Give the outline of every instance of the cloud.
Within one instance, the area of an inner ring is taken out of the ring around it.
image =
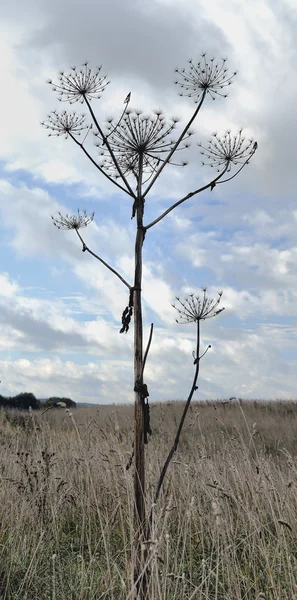
[[[0,361],[0,370],[2,377],[2,393],[14,395],[21,392],[30,390],[38,398],[47,398],[51,396],[69,397],[75,401],[84,402],[91,402],[96,404],[119,403],[123,402],[123,398],[128,398],[128,391],[131,387],[131,376],[128,369],[123,369],[123,363],[119,364],[115,361],[107,365],[90,362],[84,366],[71,361],[64,361],[59,358],[30,359],[22,359]],[[121,393],[116,393],[116,389],[121,389]],[[112,367],[112,378],[110,372],[109,367]]]
[[[59,394],[98,402],[132,400],[132,376],[133,330],[124,336],[118,335],[123,311],[128,302],[128,290],[93,257],[84,252],[74,231],[56,231],[49,217],[59,211],[73,213],[79,207],[96,212],[95,220],[82,234],[89,247],[133,283],[133,268],[135,220],[131,220],[131,200],[109,184],[70,140],[48,138],[39,123],[52,108],[61,108],[44,79],[55,76],[58,70],[89,59],[91,65],[102,64],[112,82],[99,102],[92,105],[103,122],[107,114],[120,114],[126,94],[131,90],[133,105],[147,110],[161,106],[169,114],[189,118],[194,108],[192,101],[175,94],[173,67],[185,65],[189,56],[196,60],[204,50],[219,58],[227,55],[230,70],[239,70],[227,100],[207,101],[194,125],[196,132],[189,155],[188,168],[169,167],[145,202],[145,223],[151,222],[177,199],[214,178],[212,168],[201,168],[201,157],[196,142],[207,140],[211,132],[244,127],[247,135],[257,138],[260,147],[248,167],[235,179],[184,203],[147,233],[144,246],[143,286],[144,340],[148,338],[149,324],[155,322],[153,342],[145,371],[152,399],[185,398],[193,375],[194,330],[177,326],[171,304],[175,296],[198,291],[207,284],[211,296],[221,289],[226,310],[220,319],[203,324],[202,346],[213,345],[201,365],[200,397],[240,395],[246,397],[281,397],[294,395],[295,383],[297,217],[295,193],[296,65],[297,52],[296,37],[297,8],[293,0],[284,0],[281,6],[274,0],[253,0],[241,6],[234,0],[224,4],[219,0],[183,0],[154,0],[148,4],[135,0],[127,3],[117,0],[78,3],[26,0],[24,4],[12,0],[1,8],[0,49],[5,59],[0,76],[3,92],[0,101],[3,123],[0,145],[1,172],[0,189],[1,234],[0,315],[2,328],[0,366],[5,390],[12,394],[25,389],[41,396]]]
[[[0,275],[0,296],[7,298],[11,297],[18,291],[19,287],[17,283],[9,280],[9,277],[7,273],[3,273],[1,274]]]

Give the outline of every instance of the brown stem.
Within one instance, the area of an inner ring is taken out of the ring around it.
[[[102,139],[105,143],[110,155],[117,170],[122,180],[126,186],[129,194],[135,199],[135,194],[126,178],[122,172],[112,149],[108,141],[107,135],[105,136],[103,131],[99,124],[97,119],[91,106],[91,105],[86,96],[83,96],[93,120],[100,135]]]
[[[153,221],[148,225],[145,226],[145,230],[147,230],[160,221],[169,213],[182,203],[184,202],[195,195],[209,188],[213,188],[221,177],[224,175],[227,170],[228,166],[226,166],[224,170],[214,179],[211,182],[192,192],[191,192],[181,199],[175,203],[165,211],[159,217]]]
[[[219,181],[219,184],[222,184],[230,181],[236,177],[241,171],[249,162],[254,154],[255,154],[257,147],[258,146],[254,144],[253,150],[248,158],[237,171],[237,172],[228,178],[222,181]]]
[[[85,243],[81,235],[77,229],[75,230],[78,236],[82,243],[83,247],[83,251],[86,251],[96,258],[98,260],[108,269],[119,278],[130,291],[132,287],[118,272],[99,256],[90,249],[88,247]]]
[[[177,449],[181,433],[188,410],[194,393],[197,388],[197,382],[199,374],[200,359],[199,355],[200,347],[200,321],[198,318],[197,323],[197,336],[195,365],[195,372],[191,389],[186,403],[183,412],[177,431],[173,444],[169,452],[162,469],[158,481],[154,498],[154,505],[157,503],[163,483],[166,474],[170,463],[174,454]],[[151,529],[153,513],[153,508],[151,509],[149,525]]]
[[[146,595],[147,578],[144,566],[145,562],[145,554],[142,549],[143,542],[146,542],[145,511],[145,456],[144,433],[144,400],[142,392],[143,376],[143,330],[141,296],[142,274],[142,250],[145,233],[143,226],[143,200],[141,195],[142,187],[142,158],[140,156],[138,185],[137,188],[137,206],[136,211],[137,229],[135,247],[135,274],[133,294],[134,329],[134,389],[135,399],[134,422],[134,458],[135,462],[134,481],[134,497],[135,501],[134,512],[134,547],[135,551],[134,570],[134,582],[137,583],[137,599],[144,600]]]
[[[148,341],[144,356],[142,367],[141,376],[143,379],[143,375],[147,358],[149,351],[152,339],[153,331],[153,327],[154,327],[153,323],[151,323],[150,332]]]
[[[201,108],[205,98],[206,94],[206,90],[204,90],[200,101],[192,116],[186,125],[178,139],[159,169],[158,170],[143,194],[143,197],[145,197],[156,181],[166,165],[169,161],[171,157],[175,152],[191,125],[195,119]]]
[[[131,196],[131,193],[126,189],[115,181],[112,177],[107,174],[93,158],[83,145],[83,143],[79,142],[70,132],[69,135],[74,142],[82,149],[85,154],[96,168],[110,181],[120,189],[124,192]],[[135,197],[133,193],[133,198]]]
[[[134,577],[134,581],[139,580],[139,575],[143,570],[141,545],[145,540],[144,534],[145,526],[145,457],[144,434],[144,401],[141,390],[142,382],[142,369],[143,361],[142,357],[143,337],[141,298],[142,260],[142,247],[144,235],[143,229],[138,229],[136,237],[135,254],[135,276],[133,297],[134,321],[134,379],[135,387],[134,438],[134,455],[135,459],[134,488],[135,505],[134,516],[135,552]],[[139,592],[143,585],[143,580],[140,580],[138,584]],[[137,209],[137,218],[142,209],[139,206]]]

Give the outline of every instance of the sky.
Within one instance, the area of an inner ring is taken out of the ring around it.
[[[91,68],[101,65],[111,82],[100,100],[91,103],[101,123],[108,117],[120,115],[126,95],[131,91],[131,106],[148,112],[161,107],[169,118],[178,115],[184,124],[194,110],[193,99],[177,95],[174,68],[186,66],[188,58],[198,62],[203,52],[219,61],[227,56],[230,73],[237,72],[227,98],[207,98],[195,122],[191,147],[187,152],[188,167],[167,166],[145,203],[145,223],[154,219],[180,197],[213,179],[212,169],[201,164],[198,142],[206,143],[212,133],[237,132],[242,126],[246,135],[258,141],[258,150],[251,161],[234,180],[191,198],[148,231],[144,244],[143,291],[144,341],[148,339],[150,324],[154,322],[154,333],[145,373],[151,402],[186,399],[194,371],[192,353],[196,345],[194,324],[177,324],[172,302],[206,287],[212,299],[222,290],[223,314],[202,323],[201,351],[211,344],[211,349],[201,361],[197,400],[236,397],[251,399],[296,399],[297,341],[297,140],[297,6],[295,0],[228,0],[228,4],[219,0],[151,0],[148,4],[139,0],[3,0],[0,10],[0,104],[1,124],[0,147],[0,366],[1,394],[9,396],[28,391],[37,397],[66,396],[76,401],[101,404],[133,402],[133,325],[127,334],[119,334],[122,312],[127,304],[127,287],[83,249],[74,231],[58,231],[52,224],[51,215],[76,213],[78,208],[95,214],[94,220],[82,233],[88,246],[132,282],[136,220],[131,220],[131,199],[102,177],[71,139],[49,136],[40,123],[51,110],[62,108],[46,79],[56,80],[58,72],[88,60]]]

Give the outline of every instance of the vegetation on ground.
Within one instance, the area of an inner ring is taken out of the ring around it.
[[[43,406],[48,407],[58,406],[63,407],[65,404],[65,407],[72,408],[76,407],[76,403],[72,400],[68,398],[60,397],[51,397],[45,400],[41,400],[37,399],[33,393],[29,392],[23,392],[11,397],[0,395],[0,407],[6,408],[28,410],[30,409],[35,410],[42,408]]]
[[[294,600],[297,596],[297,468],[297,404],[293,402],[242,402],[233,400],[226,403],[215,402],[194,403],[190,407],[180,443],[172,461],[158,503],[153,511],[152,537],[148,542],[149,578],[149,598],[157,600]],[[79,408],[72,414],[69,409],[27,412],[0,409],[0,524],[0,600],[100,600],[129,600],[131,588],[131,558],[133,546],[133,470],[128,468],[133,442],[133,406]],[[146,509],[151,510],[156,483],[184,407],[181,402],[152,406],[151,419],[152,435],[149,442]]]

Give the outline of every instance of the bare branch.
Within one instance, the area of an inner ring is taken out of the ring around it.
[[[131,196],[130,192],[118,183],[100,167],[100,166],[93,158],[83,145],[83,144],[78,141],[70,132],[69,135],[78,146],[82,149],[85,154],[96,168],[110,181],[120,189],[124,192],[130,196]],[[134,195],[133,193],[133,197],[134,199]]]
[[[181,309],[173,305],[176,309],[181,320],[177,322],[186,323],[196,322],[196,350],[193,354],[195,370],[191,389],[182,414],[175,438],[164,464],[159,477],[154,498],[153,507],[157,503],[165,476],[173,456],[177,449],[185,419],[194,393],[198,388],[197,383],[199,374],[200,362],[210,347],[209,345],[204,353],[200,356],[200,321],[217,316],[223,309],[217,309],[223,293],[219,292],[217,300],[207,299],[206,288],[204,288],[202,297],[196,296],[192,293],[183,303],[178,297],[177,299],[181,306]],[[149,528],[152,525],[153,511],[152,507],[150,515]]]
[[[154,505],[157,503],[160,493],[164,479],[173,456],[178,446],[179,441],[181,433],[188,410],[193,396],[197,388],[197,383],[199,371],[200,362],[198,358],[195,365],[195,371],[192,386],[186,403],[181,418],[174,441],[161,471],[157,485],[153,503]],[[200,343],[200,321],[198,319],[197,324],[196,356],[199,357]],[[150,516],[150,520],[149,525],[151,526],[152,522],[153,510],[151,510]]]
[[[151,224],[145,226],[145,230],[147,230],[156,224],[160,221],[168,214],[178,206],[195,195],[196,195],[205,190],[209,188],[213,189],[220,178],[226,173],[228,167],[224,167],[226,168],[213,180],[209,183],[196,190],[195,191],[188,194],[184,197],[175,203],[165,211],[156,219],[150,223]]]
[[[153,332],[153,328],[154,326],[152,322],[150,329],[150,332],[147,346],[145,352],[142,366],[141,375],[141,381],[143,376],[143,375],[147,358],[149,351],[152,339]]]
[[[111,131],[110,130],[107,136],[106,134],[106,139],[108,139],[112,134],[117,129],[123,118],[126,112],[127,112],[131,97],[131,93],[130,91],[124,101],[125,106],[118,120],[114,126]],[[104,141],[103,144],[105,143]]]
[[[132,286],[112,267],[105,261],[99,256],[90,249],[89,248],[85,243],[81,235],[77,229],[76,228],[76,232],[78,236],[82,243],[83,247],[82,251],[84,252],[86,251],[96,258],[98,260],[108,269],[119,278],[126,287],[130,290],[131,290]]]
[[[102,138],[102,140],[105,144],[108,150],[118,172],[121,178],[126,186],[129,193],[135,199],[135,194],[132,189],[124,174],[123,174],[121,169],[115,156],[111,146],[109,143],[108,138],[104,135],[103,131],[98,122],[90,103],[85,95],[84,98],[95,125]]]
[[[143,197],[145,197],[148,193],[163,170],[170,160],[170,159],[177,149],[179,145],[184,138],[187,132],[195,119],[201,108],[204,101],[206,95],[206,91],[204,90],[200,101],[190,120],[188,122],[178,139],[174,145],[166,158],[157,171],[144,192]]]
[[[250,155],[247,159],[238,170],[236,173],[235,173],[230,177],[222,181],[219,181],[218,184],[222,184],[230,181],[237,176],[244,167],[245,166],[248,164],[251,158],[256,151],[258,147],[258,143],[256,142],[254,142],[253,149]]]

